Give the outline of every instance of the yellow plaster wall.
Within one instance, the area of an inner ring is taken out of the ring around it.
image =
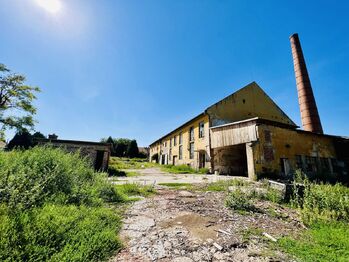
[[[168,164],[172,164],[173,156],[177,156],[176,165],[185,164],[189,164],[194,168],[198,168],[198,150],[206,150],[206,161],[205,165],[208,169],[210,167],[209,154],[209,118],[206,114],[201,117],[191,121],[180,129],[170,134],[162,139],[161,142],[150,146],[150,157],[156,153],[161,154],[169,154],[170,144],[170,139],[172,139],[172,156],[169,160]],[[189,142],[189,135],[190,127],[194,127],[194,159],[190,159]],[[199,123],[204,121],[204,137],[199,139]],[[179,134],[182,133],[182,160],[179,159]],[[176,137],[177,143],[174,147],[173,138],[175,135]]]
[[[295,156],[299,155],[315,157],[332,158],[336,158],[336,152],[334,146],[332,137],[323,136],[289,129],[266,125],[259,125],[257,128],[259,136],[259,142],[253,146],[254,162],[255,171],[257,174],[262,173],[266,170],[262,167],[269,169],[269,171],[273,171],[280,172],[280,158],[288,158],[292,169],[294,170],[296,166]],[[270,161],[266,161],[264,155],[264,147],[270,147],[273,151],[274,160]],[[271,142],[267,142],[265,132],[270,132],[271,138]]]
[[[220,101],[207,109],[207,113],[211,116],[212,126],[215,126],[232,122],[239,121],[255,117],[257,117],[275,121],[287,124],[295,125],[291,119],[284,113],[262,89],[254,82],[253,82],[229,96]]]

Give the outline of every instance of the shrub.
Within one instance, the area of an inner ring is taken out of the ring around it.
[[[24,209],[41,206],[44,202],[48,202],[60,204],[75,204],[100,205],[99,191],[108,186],[104,174],[94,172],[87,160],[81,158],[78,153],[67,153],[62,150],[45,147],[36,147],[32,149],[24,151],[16,150],[9,152],[0,152],[0,201],[7,204],[11,208]]]
[[[29,211],[14,213],[8,212],[8,208],[2,207],[0,210],[0,261],[99,261],[104,259],[121,246],[116,234],[120,228],[120,218],[110,210],[105,208],[88,208],[84,206],[77,207],[73,205],[65,206],[48,204],[40,208],[35,208]]]
[[[232,192],[229,195],[226,199],[226,206],[234,210],[248,211],[254,209],[254,207],[250,200],[248,195],[247,195],[239,189],[237,189]]]
[[[110,209],[101,207],[107,202],[121,202],[126,200],[125,195],[106,181],[106,174],[94,172],[87,160],[80,157],[78,153],[74,154],[67,153],[61,150],[48,147],[38,147],[25,151],[0,152],[0,261],[102,261],[121,246],[117,238],[117,233],[120,227],[120,218]]]
[[[339,184],[334,185],[326,184],[317,184],[307,183],[305,187],[303,200],[298,205],[301,209],[304,222],[309,224],[314,222],[323,221],[349,221],[349,188]]]

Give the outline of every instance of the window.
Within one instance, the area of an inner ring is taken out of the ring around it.
[[[180,133],[179,136],[179,144],[182,145],[182,133]]]
[[[205,134],[204,133],[204,122],[200,122],[199,125],[199,138],[203,138]]]
[[[194,128],[192,127],[190,127],[189,134],[189,141],[194,141]]]
[[[171,161],[172,157],[172,149],[170,147],[169,152],[169,161]]]
[[[180,145],[179,148],[179,159],[182,159],[182,145]]]
[[[194,159],[194,144],[192,141],[190,144],[190,159]]]
[[[172,146],[172,138],[170,138],[170,149]]]
[[[177,143],[176,139],[176,136],[174,136],[173,140],[173,144],[175,147]]]
[[[320,158],[320,162],[322,171],[325,172],[329,172],[331,171],[330,167],[330,163],[328,158]]]
[[[295,158],[296,165],[296,169],[302,169],[303,167],[302,159],[301,155],[296,155]]]

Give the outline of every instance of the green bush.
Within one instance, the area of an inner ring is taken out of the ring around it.
[[[78,153],[66,153],[62,150],[45,147],[36,147],[32,149],[24,151],[17,150],[9,152],[0,152],[0,201],[7,204],[10,208],[23,209],[41,206],[45,202],[49,202],[59,204],[76,204],[101,205],[100,191],[104,191],[108,184],[105,178],[105,174],[95,173],[86,159],[82,159]]]
[[[105,259],[121,246],[116,234],[120,228],[120,218],[110,210],[105,208],[90,208],[83,206],[78,207],[73,205],[65,206],[48,204],[40,208],[36,208],[23,212],[19,212],[15,214],[3,206],[0,210],[0,261],[99,261]]]
[[[235,210],[245,211],[249,211],[254,209],[254,207],[248,195],[240,190],[241,189],[237,189],[230,193],[226,199],[225,203],[227,207],[232,209]]]
[[[310,183],[306,181],[303,196],[296,195],[294,199],[294,204],[301,209],[302,217],[305,223],[309,224],[318,222],[337,221],[349,221],[349,188],[340,184],[331,185],[329,184],[316,184]]]
[[[117,238],[117,233],[120,227],[120,220],[112,210],[102,207],[108,202],[122,202],[126,200],[125,195],[114,186],[108,183],[105,174],[96,172],[92,169],[88,160],[80,157],[78,153],[74,154],[67,153],[62,150],[48,147],[37,147],[24,151],[17,150],[9,152],[0,152],[0,261],[98,261],[106,259],[109,255],[121,246]]]

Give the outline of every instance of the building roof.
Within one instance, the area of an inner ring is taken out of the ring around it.
[[[227,96],[210,106],[206,108],[203,112],[198,115],[187,121],[183,124],[172,131],[164,135],[149,145],[151,146],[159,142],[166,137],[176,132],[185,126],[203,116],[206,114],[208,110],[214,107],[223,102],[223,101],[247,88],[256,88],[262,92],[262,94],[266,96],[271,102],[273,106],[279,110],[280,114],[281,114],[288,120],[289,124],[285,124],[285,126],[296,128],[298,127],[281,109],[263,90],[257,83],[253,81],[247,85],[239,89],[231,94]]]
[[[66,144],[72,144],[89,145],[102,146],[111,147],[111,144],[109,143],[96,142],[88,141],[70,140],[54,139],[36,139],[37,142],[47,143]]]

